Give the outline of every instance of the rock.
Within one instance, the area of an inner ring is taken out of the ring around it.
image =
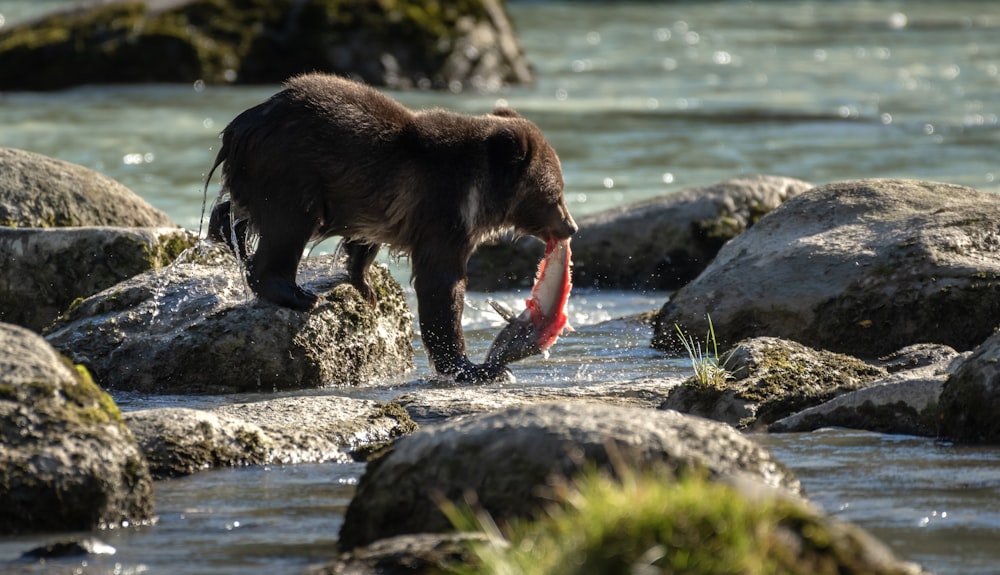
[[[38,559],[42,560],[93,555],[112,555],[116,554],[116,549],[103,541],[94,537],[83,537],[75,539],[54,542],[29,550],[22,554],[21,560]]]
[[[403,409],[396,404],[339,397],[288,397],[252,403],[228,404],[209,410],[182,408],[162,408],[136,411],[125,414],[126,423],[137,438],[156,478],[179,476],[214,467],[327,462],[350,462],[355,452],[376,448],[415,430],[416,426]]]
[[[878,359],[878,364],[885,368],[892,373],[926,367],[934,367],[940,371],[948,368],[960,354],[953,347],[937,344],[922,343],[911,345]]]
[[[220,0],[209,2],[194,0],[99,1],[8,28],[0,32],[0,90],[49,90],[82,84],[155,82],[264,84],[280,82],[294,75],[311,71],[331,72],[395,89],[414,87],[457,90],[465,88],[495,91],[507,84],[531,83],[533,76],[502,5],[496,0],[448,0],[431,3],[413,0],[393,2],[357,2],[342,0]]]
[[[39,336],[24,328],[0,323],[0,486],[0,533],[85,531],[99,528],[149,522],[153,516],[152,482],[148,467],[113,400],[93,383],[86,370],[68,363]]]
[[[712,260],[725,243],[751,226],[764,215],[786,200],[812,188],[812,184],[791,178],[764,175],[732,179],[712,185],[687,189],[579,218],[579,231],[572,240],[573,260],[573,282],[576,287],[594,287],[648,290],[671,290],[679,288],[697,276]],[[514,241],[508,237],[496,243],[481,246],[469,262],[469,289],[487,291],[531,286],[543,252],[543,245],[538,240],[528,237]]]
[[[46,337],[53,346],[89,369],[104,388],[152,393],[216,393],[274,391],[342,384],[355,385],[403,373],[412,367],[412,319],[401,289],[384,266],[372,266],[372,281],[380,300],[373,309],[348,282],[338,261],[330,256],[303,259],[298,280],[307,288],[323,295],[319,306],[305,314],[253,299],[233,258],[225,266],[182,263],[141,274],[80,302],[55,323]]]
[[[484,536],[476,533],[424,533],[392,537],[377,541],[368,546],[357,548],[326,564],[311,567],[304,571],[302,575],[432,575],[448,572],[447,566],[470,562],[469,543],[484,540]]]
[[[0,266],[5,272],[0,278],[0,320],[41,331],[76,300],[84,298],[138,274],[167,265],[184,250],[197,242],[196,233],[177,228],[123,228],[101,227],[49,228],[0,228]]]
[[[722,248],[714,261],[699,277],[674,294],[655,319],[653,347],[679,353],[673,324],[697,334],[706,330],[709,312],[721,346],[747,338],[765,335],[793,340],[808,346],[866,358],[880,357],[908,345],[931,341],[965,351],[977,345],[993,332],[1000,307],[1000,195],[949,184],[904,180],[860,180],[823,185],[788,201]]]
[[[117,181],[82,166],[22,150],[0,147],[0,227],[35,227],[39,228],[81,226],[149,227],[177,227],[165,213],[155,208]],[[50,70],[58,69],[60,75],[68,70],[62,67],[46,66]],[[0,76],[10,70],[5,67]]]
[[[391,536],[412,533],[450,531],[450,524],[440,512],[435,497],[457,502],[474,496],[476,504],[500,522],[536,513],[545,500],[539,492],[553,476],[571,477],[588,466],[610,469],[613,463],[632,465],[664,464],[676,471],[698,467],[713,476],[742,476],[796,493],[800,490],[798,481],[763,449],[727,426],[674,412],[622,408],[580,402],[542,404],[510,408],[493,413],[468,417],[429,427],[398,441],[389,454],[369,464],[348,509],[340,535],[340,549],[349,550]]]
[[[958,443],[1000,444],[1000,332],[985,340],[971,355],[961,363],[945,382],[941,393],[939,407],[940,436]]]
[[[665,401],[671,389],[680,383],[680,378],[643,378],[631,380],[606,382],[591,384],[552,386],[539,385],[500,387],[468,386],[453,385],[405,392],[394,398],[418,424],[439,423],[445,420],[463,416],[501,410],[516,406],[556,401],[578,401],[618,406],[655,409]]]
[[[732,350],[721,355],[723,367],[732,375],[727,380],[705,385],[693,377],[671,390],[661,409],[671,409],[724,422],[739,428],[747,428],[767,424],[808,407],[820,404],[838,395],[864,387],[887,375],[886,369],[870,365],[850,356],[812,349],[792,341],[762,337],[742,341]]]

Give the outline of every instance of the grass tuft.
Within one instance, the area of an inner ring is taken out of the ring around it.
[[[720,357],[714,327],[710,315],[706,315],[709,327],[705,337],[703,350],[702,343],[691,336],[686,335],[678,324],[674,324],[678,336],[690,358],[695,372],[694,377],[695,381],[699,386],[709,388],[718,388],[723,386],[725,382],[733,378],[733,373],[726,367],[735,352],[735,348]]]

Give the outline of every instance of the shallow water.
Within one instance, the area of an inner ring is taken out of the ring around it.
[[[570,207],[577,216],[626,202],[743,175],[769,172],[819,183],[859,177],[909,177],[946,181],[1000,193],[1000,8],[995,2],[853,2],[515,3],[509,8],[538,75],[538,85],[491,94],[397,94],[407,105],[483,113],[502,100],[538,123],[562,157]],[[809,495],[829,512],[864,525],[903,555],[940,574],[1000,573],[1000,448],[959,448],[925,439],[830,430],[812,433],[756,437],[798,472]],[[361,466],[310,465],[216,471],[157,484],[158,525],[100,534],[119,550],[112,559],[89,559],[88,572],[158,573],[298,573],[304,565],[331,556],[341,516]],[[50,94],[0,94],[0,145],[36,151],[93,167],[121,181],[186,227],[198,229],[204,175],[212,163],[219,130],[238,113],[272,94],[278,87],[155,86],[87,87]],[[682,375],[688,364],[648,349],[649,331],[626,323],[596,323],[661,306],[668,294],[577,290],[571,298],[570,319],[578,331],[561,339],[548,359],[532,359],[516,365],[517,385],[583,384],[651,375]],[[501,321],[485,303],[493,296],[520,310],[523,293],[469,294],[465,320],[471,356],[481,359]],[[421,386],[429,373],[418,342],[417,370],[377,388],[312,391],[383,399]],[[127,410],[166,405],[201,406],[259,396],[218,398],[148,397],[122,394],[117,398]],[[0,10],[8,24],[68,2],[61,0],[6,0]],[[0,538],[0,561],[9,559],[51,537]],[[392,265],[405,284],[404,262]]]

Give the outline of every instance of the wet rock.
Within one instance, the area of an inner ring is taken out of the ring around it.
[[[973,443],[1000,444],[1000,332],[989,337],[966,359],[962,362],[944,384],[940,398],[939,415],[940,425],[939,432],[941,436],[957,443]]]
[[[0,226],[15,227],[115,226],[122,227],[176,227],[165,213],[155,208],[117,181],[82,166],[23,150],[0,147]],[[64,68],[48,66],[49,70],[57,68],[64,73]]]
[[[573,260],[573,282],[576,287],[671,290],[679,288],[697,276],[711,261],[726,242],[747,229],[763,216],[786,200],[812,188],[812,184],[791,178],[761,175],[734,179],[707,186],[687,189],[579,218],[579,231],[572,240]],[[543,244],[533,238],[528,237],[513,241],[509,238],[494,244],[481,246],[469,263],[469,289],[490,291],[531,285],[543,252]]]
[[[114,1],[91,3],[3,30],[0,34],[0,90],[35,90],[58,89],[80,84],[153,82],[274,84],[302,72],[326,71],[393,88],[417,88],[498,90],[505,85],[532,82],[532,74],[501,3],[494,0],[452,0],[430,3],[409,0],[398,2],[358,2],[342,0],[221,0],[209,2],[193,0]]]
[[[68,363],[39,336],[24,328],[0,323],[0,486],[0,533],[90,530],[102,527],[146,522],[153,517],[152,482],[148,467],[113,400],[93,383],[86,370]]]
[[[528,517],[546,501],[540,493],[553,476],[570,477],[591,465],[610,470],[612,463],[632,465],[664,464],[675,471],[699,467],[713,476],[743,476],[797,493],[799,482],[761,447],[727,426],[674,412],[633,409],[578,402],[574,403],[549,403],[511,408],[488,414],[468,417],[424,429],[397,442],[389,454],[369,464],[348,509],[340,535],[340,548],[349,550],[386,537],[410,533],[449,531],[450,527],[434,500],[439,497],[456,502],[473,497],[478,505],[500,523],[516,517]]]
[[[654,321],[654,347],[680,353],[674,333],[675,322],[690,332],[703,333],[707,326],[706,314],[710,313],[721,346],[754,336],[782,337],[813,347],[868,358],[882,356],[908,345],[930,341],[967,351],[992,334],[1000,309],[1000,196],[950,184],[907,180],[861,180],[828,184],[789,200],[722,248],[714,261],[699,277],[673,295]]]
[[[252,403],[231,404],[208,410],[181,408],[162,408],[130,412],[125,415],[126,423],[137,438],[156,478],[186,475],[208,468],[254,465],[352,461],[352,454],[360,450],[377,448],[417,428],[403,409],[396,404],[339,397],[310,397],[306,396],[275,399]]]
[[[53,346],[89,369],[104,388],[155,393],[221,393],[312,388],[336,384],[356,385],[405,372],[412,367],[412,319],[401,289],[384,266],[372,266],[372,280],[379,302],[373,309],[348,282],[335,257],[304,258],[298,282],[322,296],[319,306],[305,314],[254,299],[245,284],[242,273],[231,257],[225,265],[182,263],[141,274],[80,302],[54,324],[46,338]]]
[[[112,555],[116,554],[116,549],[103,541],[94,537],[83,537],[83,538],[54,542],[30,550],[21,555],[21,560],[38,559],[47,559],[73,557],[92,555]]]
[[[812,349],[792,341],[762,337],[741,341],[732,351],[721,354],[722,365],[730,375],[712,382],[701,382],[694,376],[671,390],[661,408],[676,410],[724,422],[739,428],[747,428],[767,424],[810,406],[821,404],[841,394],[868,386],[887,375],[886,370],[846,355]]]
[[[933,367],[939,370],[947,369],[960,354],[953,347],[937,344],[928,344],[922,343],[909,346],[878,359],[878,364],[892,373],[926,367]]]
[[[167,265],[184,250],[198,241],[195,233],[177,228],[128,228],[106,227],[42,228],[0,228],[0,267],[5,271],[0,277],[0,320],[41,331],[76,300],[84,298],[138,274]]]
[[[470,563],[469,543],[484,540],[484,536],[477,533],[424,533],[392,537],[377,541],[367,546],[354,549],[334,561],[307,569],[301,575],[434,575],[448,571],[445,567]]]
[[[405,392],[395,397],[394,401],[401,405],[413,419],[422,425],[429,423],[439,423],[445,420],[463,416],[496,411],[522,405],[559,401],[578,401],[625,407],[656,408],[665,401],[671,389],[680,383],[680,378],[644,378],[631,380],[563,386],[546,386],[542,385],[499,387],[489,386],[476,387],[451,385]]]

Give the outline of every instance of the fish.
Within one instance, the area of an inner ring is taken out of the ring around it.
[[[548,350],[564,332],[572,331],[565,309],[572,286],[570,240],[548,240],[530,296],[525,302],[526,308],[517,316],[509,307],[495,301],[490,301],[492,308],[508,322],[490,346],[485,360],[489,364],[505,365],[538,354],[548,357]]]

